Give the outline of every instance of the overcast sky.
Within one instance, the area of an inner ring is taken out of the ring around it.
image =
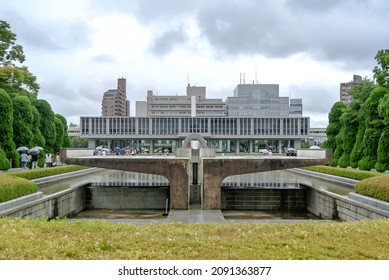
[[[377,63],[374,58],[378,50],[389,48],[389,1],[385,0],[190,0],[118,0],[112,1],[74,0],[0,0],[0,19],[8,22],[17,37],[17,42],[23,46],[26,57],[25,64],[36,77],[41,87],[38,97],[46,100],[51,104],[53,111],[66,117],[69,122],[79,123],[79,116],[101,116],[101,99],[106,90],[116,88],[118,77],[127,78],[127,95],[132,104],[131,115],[135,115],[135,100],[145,101],[147,89],[162,95],[173,94],[185,95],[187,83],[199,86],[206,86],[208,98],[228,98],[240,80],[240,73],[245,73],[245,82],[271,83],[280,85],[280,95],[303,99],[304,115],[311,117],[311,127],[325,127],[328,123],[328,113],[333,103],[339,100],[339,83],[351,81],[354,74],[373,79],[372,70]]]

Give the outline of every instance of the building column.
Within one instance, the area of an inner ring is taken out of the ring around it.
[[[154,139],[150,139],[150,149],[149,153],[153,153],[154,151]]]
[[[226,143],[226,151],[229,152],[231,151],[230,146],[230,140],[227,140]]]
[[[236,139],[235,148],[235,153],[238,154],[240,153],[240,140],[238,139]]]
[[[88,148],[95,148],[96,146],[96,140],[94,139],[88,139]]]
[[[249,153],[252,153],[253,151],[253,140],[250,139],[249,142]]]

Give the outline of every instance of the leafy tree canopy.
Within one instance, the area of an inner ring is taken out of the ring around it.
[[[7,22],[0,20],[0,87],[10,93],[18,93],[31,94],[36,97],[39,90],[39,86],[34,75],[30,73],[27,67],[20,65],[26,60],[22,46],[16,43],[16,35],[10,30],[10,26]]]
[[[7,22],[0,20],[0,66],[15,66],[14,62],[16,61],[22,64],[25,60],[25,57],[23,49],[21,45],[16,44],[16,35],[10,30],[10,26]]]
[[[389,49],[385,49],[383,50],[379,50],[376,55],[375,58],[378,62],[378,66],[375,66],[374,71],[373,69],[374,75],[374,77],[379,85],[383,87],[388,87],[389,89]]]

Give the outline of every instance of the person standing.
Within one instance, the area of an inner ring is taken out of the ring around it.
[[[30,168],[34,169],[38,167],[37,164],[38,158],[38,154],[34,153],[31,155],[31,157],[32,167]]]
[[[60,157],[59,153],[57,153],[56,158],[56,166],[58,166],[62,165],[61,160],[60,162]]]
[[[28,159],[28,155],[27,154],[23,152],[20,156],[19,159],[20,157],[21,163],[21,167],[22,169],[26,169]]]
[[[46,167],[52,167],[52,156],[50,152],[46,153],[45,157],[45,161]]]

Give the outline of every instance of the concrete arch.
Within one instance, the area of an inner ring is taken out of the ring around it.
[[[203,148],[208,148],[207,144],[204,138],[201,134],[195,133],[191,133],[193,134],[189,134],[184,140],[182,147],[185,148],[190,147],[190,141],[194,140],[198,140]]]

